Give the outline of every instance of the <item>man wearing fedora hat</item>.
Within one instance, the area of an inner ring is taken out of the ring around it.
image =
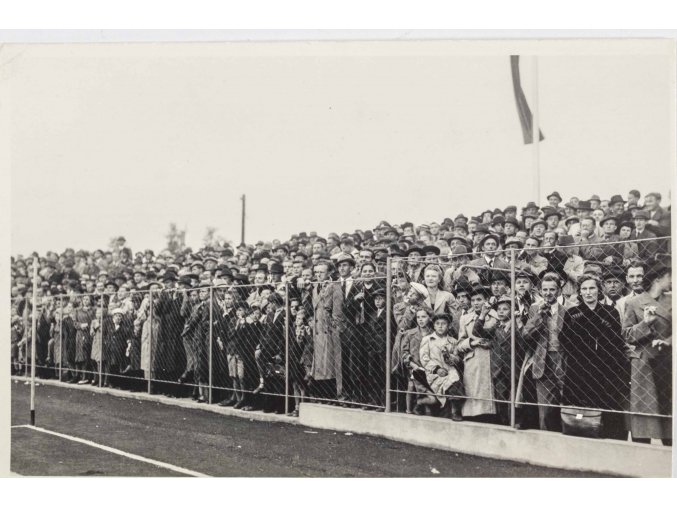
[[[546,197],[548,201],[548,202],[553,208],[558,209],[560,204],[562,201],[562,199],[559,193],[560,192],[554,191]]]
[[[611,197],[609,201],[609,207],[610,213],[615,214],[613,215],[619,216],[623,214],[626,201],[620,195],[616,194]]]
[[[478,242],[478,251],[482,255],[469,262],[469,266],[476,272],[483,284],[488,285],[490,282],[490,269],[502,269],[509,270],[511,265],[502,258],[499,251],[500,243],[500,238],[492,234],[487,234]]]
[[[648,211],[640,210],[635,215],[633,220],[635,228],[631,233],[629,239],[632,240],[644,240],[635,242],[639,258],[645,262],[649,262],[654,260],[656,254],[659,250],[659,246],[655,240],[656,236],[654,233],[647,229],[647,224],[650,218]]]

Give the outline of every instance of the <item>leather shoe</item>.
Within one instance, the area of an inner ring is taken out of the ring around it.
[[[427,395],[417,400],[416,404],[419,405],[434,405],[437,403],[437,399],[433,396],[431,395]]]

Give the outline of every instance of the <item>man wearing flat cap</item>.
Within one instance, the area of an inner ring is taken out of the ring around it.
[[[357,366],[364,358],[355,356],[357,349],[355,342],[358,338],[355,325],[358,320],[358,313],[360,309],[360,304],[354,297],[357,287],[351,273],[357,263],[350,254],[341,253],[335,261],[339,277],[337,281],[340,285],[343,302],[342,309],[345,326],[340,332],[342,380],[341,391],[338,395],[340,401],[355,400],[358,387],[356,376],[351,374],[351,370]]]

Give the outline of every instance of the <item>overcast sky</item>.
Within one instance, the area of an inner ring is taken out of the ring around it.
[[[239,243],[241,193],[248,195],[247,241],[286,239],[294,232],[315,230],[322,235],[372,227],[381,220],[425,222],[512,204],[522,206],[532,198],[531,147],[523,143],[513,95],[508,54],[451,51],[448,43],[409,47],[401,44],[287,43],[283,44],[35,46],[4,54],[2,77],[9,84],[12,254],[76,248],[105,248],[113,235],[124,235],[132,249],[162,249],[170,221],[187,228],[188,244],[199,248],[207,226],[217,227],[220,235]],[[539,57],[541,127],[547,139],[541,144],[542,197],[556,188],[564,197],[623,194],[632,188],[668,194],[672,164],[670,117],[670,56],[605,52],[601,54],[545,54]],[[531,102],[529,59],[522,63],[525,90]]]

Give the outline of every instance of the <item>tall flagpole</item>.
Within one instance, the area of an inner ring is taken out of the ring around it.
[[[533,198],[535,203],[540,206],[540,129],[539,106],[539,79],[538,56],[532,56],[532,103],[533,111],[532,134],[532,161],[533,183]]]
[[[243,194],[241,197],[242,204],[241,219],[241,244],[244,245],[245,243],[245,224],[246,202],[246,195]]]

